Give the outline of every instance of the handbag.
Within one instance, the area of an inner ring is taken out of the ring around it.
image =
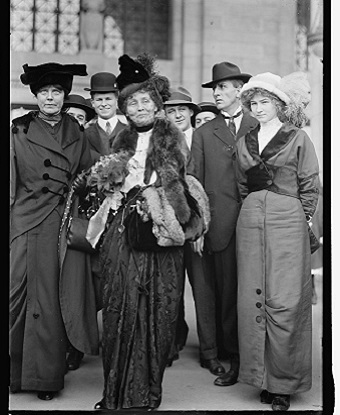
[[[312,230],[310,226],[307,223],[309,236],[310,241],[310,245],[311,253],[312,254],[318,249],[321,247],[320,243],[315,235]]]
[[[88,228],[89,220],[83,215],[84,217],[79,216],[79,210],[80,206],[79,201],[79,197],[72,194],[70,195],[71,207],[68,218],[67,230],[66,234],[66,238],[67,248],[91,254],[98,252],[88,241],[86,238],[87,228]]]
[[[157,239],[153,233],[152,228],[153,224],[151,220],[144,222],[141,217],[138,213],[136,209],[133,209],[128,215],[125,220],[124,223],[128,245],[133,249],[139,251],[154,251],[156,252],[161,251],[165,248],[157,244]]]

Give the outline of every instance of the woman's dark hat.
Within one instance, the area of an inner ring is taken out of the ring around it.
[[[166,101],[165,100],[164,105],[185,105],[192,109],[194,113],[195,114],[201,111],[201,110],[200,106],[194,103],[192,99],[192,97],[189,91],[183,87],[179,86],[179,87],[171,89],[171,94],[170,98]]]
[[[74,107],[82,109],[86,112],[87,116],[87,121],[93,119],[96,114],[94,108],[90,105],[88,103],[86,99],[80,95],[74,94],[70,94],[64,101],[64,103],[63,108],[67,108]]]
[[[83,76],[87,75],[85,64],[61,64],[52,62],[34,66],[28,66],[28,64],[23,65],[24,73],[20,75],[21,82],[25,85],[29,85],[32,92],[35,95],[41,87],[48,85],[59,85],[64,89],[67,94],[72,90],[73,75]]]
[[[200,113],[201,112],[208,111],[213,113],[217,115],[221,112],[217,109],[217,108],[215,104],[211,102],[202,102],[198,104],[201,109]]]
[[[118,91],[117,80],[116,82],[116,77],[113,73],[107,72],[99,72],[91,76],[90,83],[90,88],[84,88],[84,90],[89,91],[92,93],[97,93],[114,92]]]
[[[212,71],[212,76],[213,80],[209,82],[201,85],[204,88],[211,88],[215,86],[219,82],[224,80],[228,80],[239,79],[246,82],[251,78],[251,74],[241,73],[241,72],[238,66],[232,63],[228,62],[222,62],[214,65]]]
[[[125,54],[118,58],[120,73],[117,77],[117,83],[119,91],[118,100],[118,107],[125,115],[127,98],[137,91],[144,90],[154,93],[153,97],[159,109],[163,107],[163,103],[170,97],[170,81],[164,76],[159,75],[154,69],[155,63],[155,58],[146,53],[138,55],[136,59],[134,59]]]

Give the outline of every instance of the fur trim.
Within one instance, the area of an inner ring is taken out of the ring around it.
[[[146,161],[145,182],[147,184],[154,169],[157,173],[158,181],[155,185],[163,187],[168,201],[175,211],[176,217],[181,224],[187,223],[190,218],[190,210],[184,192],[185,183],[184,178],[186,170],[186,166],[189,155],[189,150],[186,145],[183,133],[175,126],[171,122],[164,118],[157,118],[154,124]],[[137,144],[138,134],[134,127],[130,125],[119,134],[116,139],[112,148],[113,152],[127,151],[131,158],[135,153],[136,146]]]
[[[194,198],[197,201],[198,205],[204,225],[204,235],[208,231],[211,218],[209,200],[207,194],[206,194],[202,185],[195,177],[190,175],[186,175],[185,179],[188,186],[188,189],[190,193]]]
[[[174,210],[167,199],[164,189],[161,187],[155,188],[157,187],[149,186],[142,193],[146,200],[147,208],[153,222],[153,226],[152,230],[157,240],[158,245],[166,247],[171,246],[183,246],[185,241],[185,236],[182,228],[175,216]]]

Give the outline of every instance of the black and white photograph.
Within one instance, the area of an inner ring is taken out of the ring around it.
[[[329,91],[329,58],[324,56],[324,44],[331,43],[325,34],[330,6],[319,0],[10,0],[10,41],[9,252],[8,414],[151,412],[205,414],[263,414],[271,411],[310,414],[337,414],[332,358],[336,353],[332,329],[336,299],[331,295],[330,234],[330,128],[324,125],[325,91]]]

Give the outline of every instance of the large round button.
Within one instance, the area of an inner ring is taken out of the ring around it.
[[[37,319],[39,316],[39,314],[35,313],[33,315],[34,319]]]
[[[256,289],[256,292],[257,294],[261,294],[262,293],[261,289]]]
[[[267,183],[269,185],[270,185],[274,182],[272,180],[268,180]]]
[[[260,316],[256,316],[256,322],[259,323],[262,321],[262,317]]]
[[[256,305],[257,308],[261,308],[262,306],[263,305],[259,302],[257,302]]]

